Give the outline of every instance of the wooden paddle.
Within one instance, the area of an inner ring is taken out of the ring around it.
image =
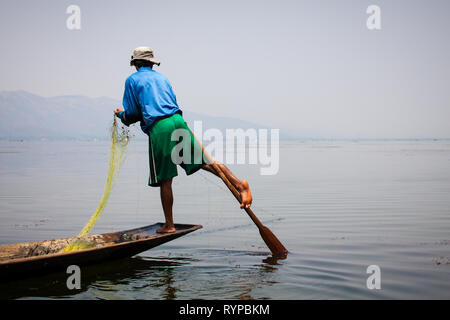
[[[279,258],[286,258],[288,251],[278,239],[271,231],[270,229],[263,225],[250,208],[244,208],[248,215],[258,228],[261,236],[264,241],[270,250],[273,256]],[[217,164],[206,151],[203,146],[194,135],[193,135],[197,142],[200,146],[203,152],[208,163],[212,165],[214,169],[232,193],[239,203],[241,203],[241,198],[240,194],[231,183]]]

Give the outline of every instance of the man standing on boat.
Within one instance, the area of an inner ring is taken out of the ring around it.
[[[163,233],[175,232],[172,209],[173,205],[172,179],[178,175],[177,168],[171,157],[172,151],[178,142],[172,140],[172,133],[178,129],[183,129],[189,132],[189,141],[182,142],[191,144],[185,150],[191,150],[193,154],[202,154],[201,147],[198,143],[182,117],[182,112],[177,103],[175,95],[167,78],[153,69],[154,65],[161,65],[154,57],[153,50],[147,47],[138,47],[134,51],[129,64],[138,70],[126,79],[123,100],[123,109],[117,107],[114,111],[124,124],[128,126],[140,120],[141,129],[149,136],[149,155],[150,169],[149,186],[160,186],[160,195],[165,218],[165,225],[156,232]],[[252,202],[252,197],[248,182],[235,177],[225,165],[217,163],[225,175],[241,196],[241,208],[249,208]],[[179,165],[185,170],[187,176],[203,169],[217,175],[213,165],[206,163],[202,156],[201,162],[193,161],[183,162]]]

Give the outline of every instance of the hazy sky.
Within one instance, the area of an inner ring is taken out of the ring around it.
[[[178,1],[46,0],[33,1],[1,0],[0,6],[1,60],[0,90],[26,90],[43,96],[70,95],[105,96],[122,99],[124,79],[134,70],[128,64],[133,49],[138,46],[151,46],[162,64],[156,69],[170,78],[180,105],[185,109],[215,115],[236,117],[276,127],[297,128],[299,132],[330,137],[450,137],[450,101],[449,97],[450,71],[450,1],[355,1],[340,0],[328,1],[244,1]],[[71,3],[81,7],[81,30],[68,30],[66,9]],[[381,30],[368,30],[366,8],[373,4],[381,7]]]

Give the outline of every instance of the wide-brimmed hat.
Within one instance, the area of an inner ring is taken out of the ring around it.
[[[147,47],[138,47],[133,51],[133,55],[131,57],[130,65],[132,66],[134,61],[137,60],[143,60],[151,62],[159,66],[160,62],[155,59],[154,56],[153,51],[151,48]]]

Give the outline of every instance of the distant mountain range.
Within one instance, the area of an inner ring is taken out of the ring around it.
[[[5,91],[0,93],[0,112],[1,116],[0,139],[91,139],[95,138],[100,139],[108,138],[110,125],[111,127],[113,109],[121,105],[121,102],[107,97],[93,98],[82,96],[73,96],[43,97],[24,91]],[[187,123],[192,127],[194,120],[203,120],[203,130],[210,128],[217,128],[225,134],[225,129],[235,129],[240,128],[245,129],[252,128],[259,129],[268,127],[238,119],[225,117],[215,117],[183,110],[183,115]],[[291,138],[284,134],[280,130],[280,138]]]

